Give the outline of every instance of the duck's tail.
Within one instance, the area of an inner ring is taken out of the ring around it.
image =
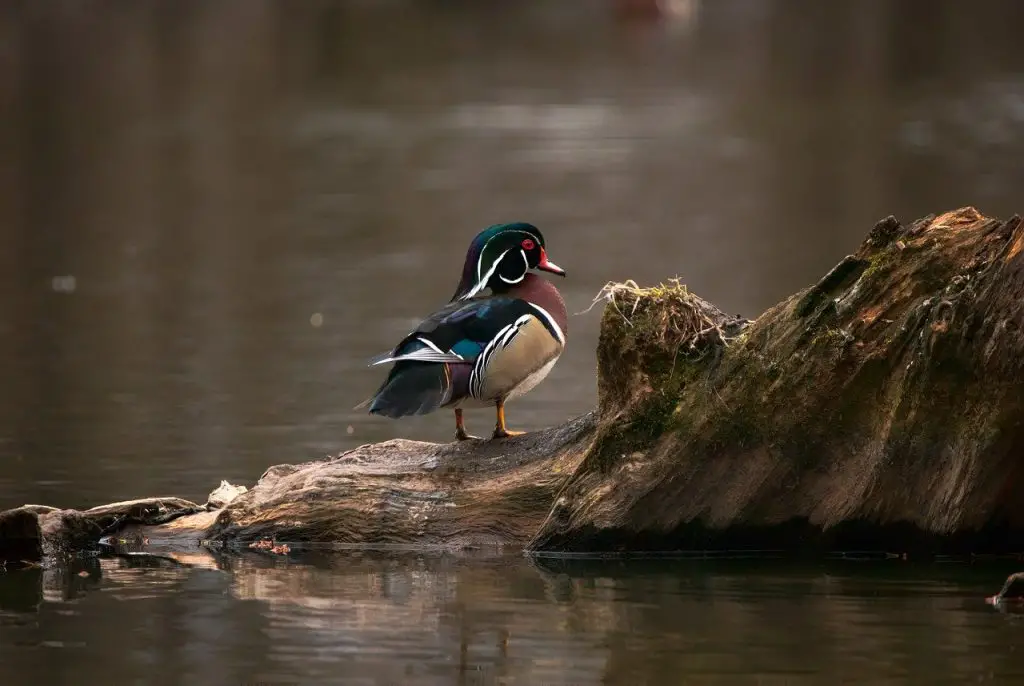
[[[458,364],[404,361],[396,364],[376,394],[357,408],[369,406],[369,413],[394,418],[412,415],[421,415],[430,413],[449,403],[458,396],[458,389],[463,386],[468,387],[469,365]]]

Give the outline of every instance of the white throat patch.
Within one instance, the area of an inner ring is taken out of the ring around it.
[[[528,259],[524,250],[520,248],[519,254],[521,255],[523,262],[523,272],[518,278],[509,280],[503,276],[505,275],[499,275],[499,277],[505,284],[516,284],[523,281],[529,269]],[[506,253],[503,253],[502,258]]]

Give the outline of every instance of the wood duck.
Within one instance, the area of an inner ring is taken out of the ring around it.
[[[428,317],[389,352],[374,358],[369,364],[395,363],[376,395],[367,401],[369,413],[393,418],[426,414],[441,408],[454,409],[457,440],[477,438],[468,434],[463,423],[463,407],[496,407],[495,439],[524,433],[507,429],[503,410],[506,402],[527,393],[548,375],[565,347],[567,330],[567,312],[563,299],[553,284],[530,270],[539,270],[565,277],[565,271],[547,258],[544,239],[538,228],[526,222],[492,225],[478,234],[469,246],[460,282],[448,304]]]

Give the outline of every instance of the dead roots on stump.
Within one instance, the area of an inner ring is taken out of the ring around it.
[[[471,441],[444,445],[398,440],[363,446],[328,460],[271,467],[247,493],[223,483],[204,507],[174,499],[156,499],[79,512],[32,506],[0,514],[0,560],[35,559],[51,550],[74,549],[127,526],[142,527],[142,540],[240,542],[267,540],[464,546],[513,544],[539,551],[735,548],[886,548],[901,551],[960,549],[976,552],[1022,550],[1024,523],[1024,229],[1018,216],[1000,222],[967,208],[904,225],[891,217],[879,222],[855,254],[849,255],[816,284],[751,320],[726,315],[676,282],[644,289],[633,283],[609,284],[594,302],[606,301],[598,349],[598,410],[558,427],[503,441]]]

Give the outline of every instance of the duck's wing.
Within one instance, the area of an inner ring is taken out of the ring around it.
[[[414,331],[409,334],[391,351],[377,356],[370,361],[371,366],[393,362],[408,361],[473,364],[492,340],[508,335],[514,335],[516,323],[525,315],[536,316],[535,308],[524,300],[501,296],[494,296],[455,302],[430,315]]]

